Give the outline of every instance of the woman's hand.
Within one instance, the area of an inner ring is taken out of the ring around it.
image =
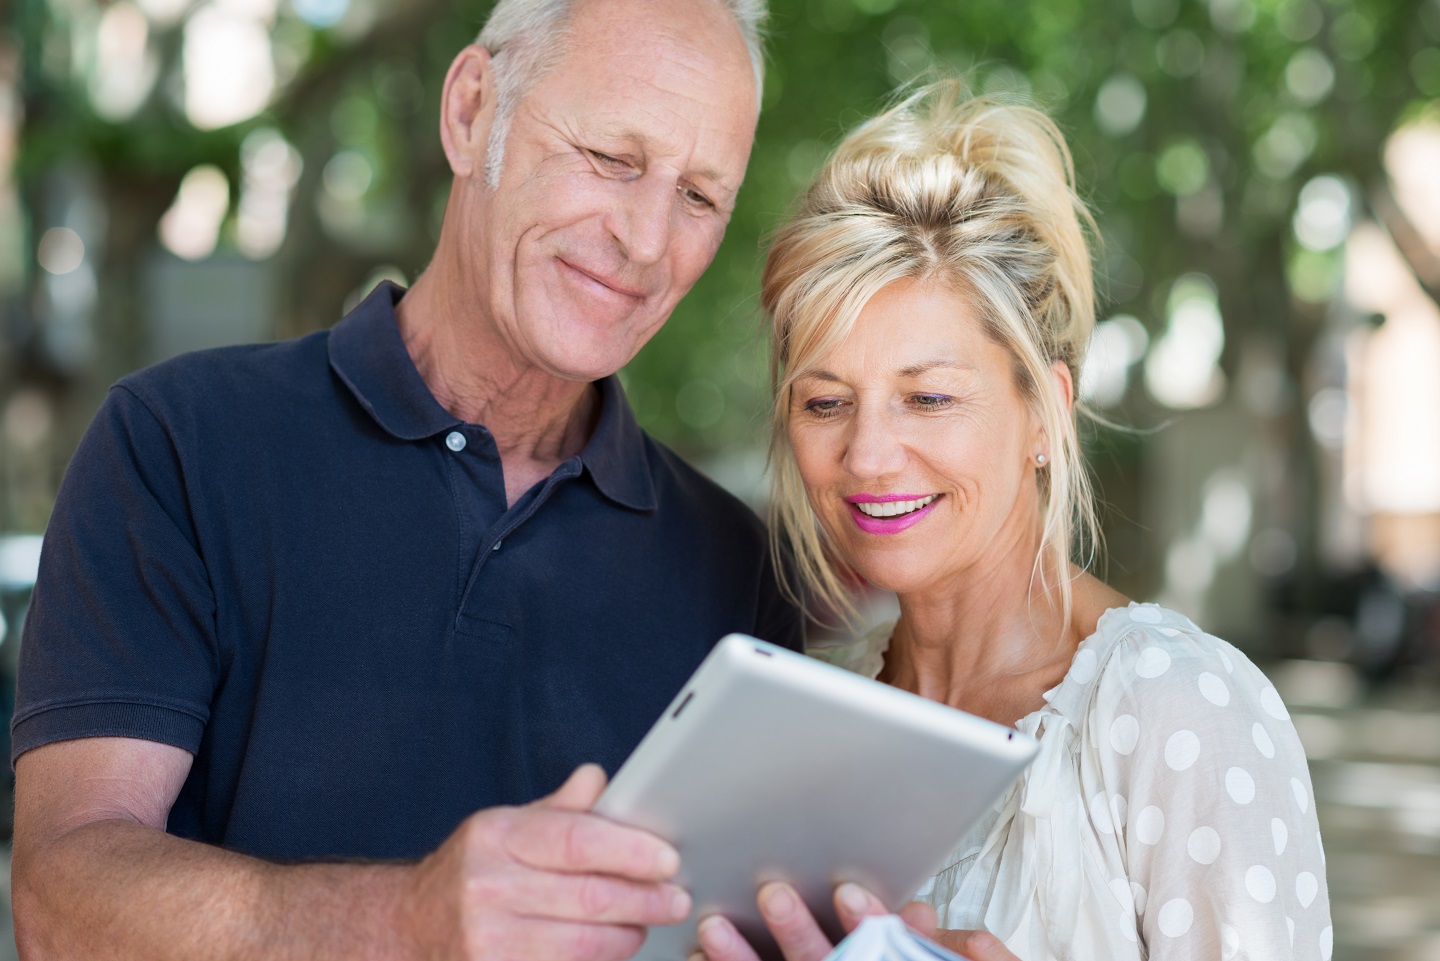
[[[980,930],[939,929],[931,936],[933,940],[970,961],[1020,961],[1001,941],[988,931]]]
[[[758,893],[757,903],[768,928],[788,961],[821,961],[834,947],[792,886],[777,882],[764,885]],[[937,920],[933,908],[921,902],[913,902],[900,909],[899,916],[912,928],[975,961],[1019,961],[994,937],[983,931],[937,931]],[[698,931],[704,959],[711,961],[759,961],[755,952],[729,920],[713,915],[702,920]],[[880,900],[857,884],[843,884],[835,892],[835,909],[845,931],[852,931],[865,917],[890,913]]]

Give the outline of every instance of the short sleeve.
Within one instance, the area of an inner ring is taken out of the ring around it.
[[[1321,842],[1305,754],[1282,700],[1264,675],[1237,649],[1210,636],[1167,628],[1137,631],[1119,644],[1091,708],[1103,780],[1125,799],[1124,858],[1141,934],[1153,961],[1330,959],[1332,934]]]
[[[12,763],[26,751],[51,742],[96,736],[124,736],[164,742],[194,753],[199,747],[219,671],[213,594],[195,532],[193,496],[189,496],[177,446],[169,430],[134,393],[122,386],[112,389],[68,466],[43,543],[39,572],[21,640],[16,706],[12,723]]]

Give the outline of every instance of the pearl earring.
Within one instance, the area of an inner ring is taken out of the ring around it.
[[[1035,457],[1037,465],[1042,467],[1045,466],[1048,461],[1047,455],[1043,453],[1038,453]]]

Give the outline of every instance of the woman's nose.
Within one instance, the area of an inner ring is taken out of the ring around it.
[[[854,417],[843,457],[844,468],[854,477],[864,479],[880,478],[903,471],[907,457],[905,448],[896,426],[883,410],[862,410]]]

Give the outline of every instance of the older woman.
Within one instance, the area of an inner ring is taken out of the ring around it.
[[[1069,153],[1055,125],[1035,110],[964,98],[959,85],[948,81],[917,92],[846,137],[774,240],[765,270],[762,302],[773,319],[776,370],[774,526],[792,543],[805,588],[839,610],[853,609],[850,587],[858,577],[899,595],[900,618],[850,645],[815,653],[886,682],[1025,731],[1042,744],[1037,761],[920,895],[937,910],[942,928],[988,930],[1022,961],[1330,958],[1332,937],[1323,856],[1304,753],[1277,691],[1243,653],[1169,609],[1130,601],[1075,563],[1093,528],[1093,510],[1075,427],[1076,381],[1094,316],[1087,215],[1075,192]],[[818,951],[795,917],[769,913],[793,959]],[[701,939],[711,957],[738,957],[721,921],[712,921]],[[785,901],[772,884],[760,903]]]

